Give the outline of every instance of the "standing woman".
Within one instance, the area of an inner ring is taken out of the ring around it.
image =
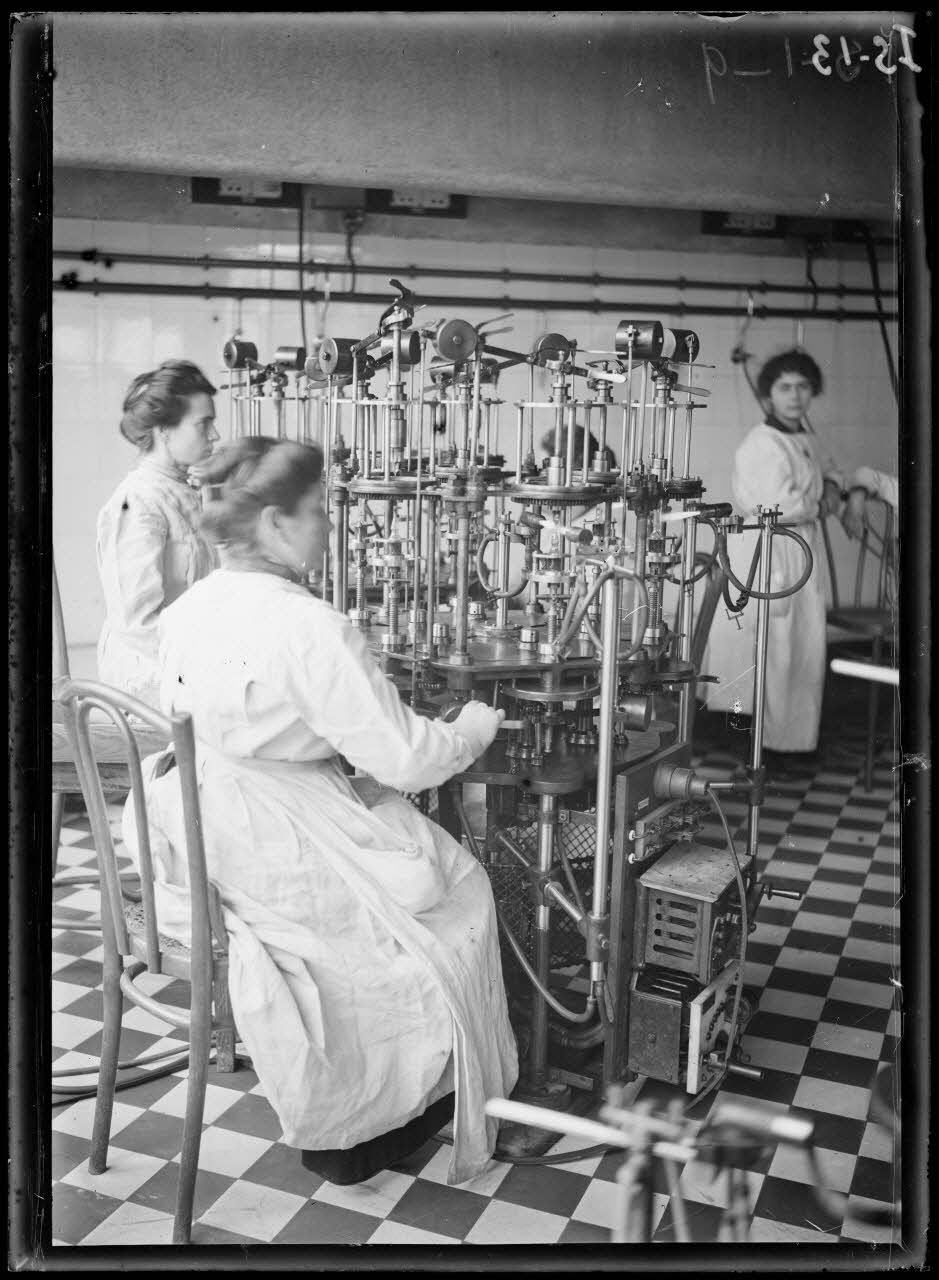
[[[206,460],[219,437],[215,427],[214,387],[193,363],[173,359],[134,379],[125,399],[120,433],[139,449],[139,460],[99,513],[97,523],[97,562],[105,597],[106,617],[98,642],[98,674],[104,682],[126,691],[155,706],[157,702],[158,619],[161,611],[218,564],[215,546],[201,531],[201,502],[198,492],[188,483],[191,468]]]
[[[807,431],[803,422],[813,397],[821,393],[823,382],[819,367],[809,354],[795,348],[769,360],[758,375],[757,389],[766,417],[749,431],[735,453],[731,485],[734,507],[748,522],[755,519],[758,507],[779,508],[779,518],[808,543],[815,562],[809,581],[795,594],[770,603],[763,746],[771,753],[811,753],[817,749],[825,674],[827,574],[818,518],[841,509],[843,480],[833,463],[820,455],[815,437]],[[708,709],[752,715],[757,601],[751,600],[741,614],[732,614],[719,602],[711,628],[702,671],[719,677],[720,684],[700,686]],[[797,584],[805,569],[804,553],[793,539],[777,536],[772,543],[772,592]],[[743,579],[759,535],[749,532],[728,539],[728,552],[737,576]]]
[[[517,1049],[508,1019],[491,887],[481,863],[399,794],[438,786],[467,768],[495,738],[504,713],[471,700],[451,724],[424,718],[405,705],[346,616],[306,589],[307,573],[322,562],[331,529],[324,509],[323,454],[314,446],[252,436],[219,449],[205,469],[207,527],[220,545],[223,565],[165,610],[160,620],[161,706],[193,715],[208,874],[221,895],[229,939],[229,987],[236,1024],[288,1144],[302,1150],[304,1165],[336,1184],[362,1181],[408,1154],[455,1116],[450,1181],[462,1182],[482,1172],[492,1152],[498,1126],[484,1111],[486,1099],[507,1094],[517,1079]],[[177,779],[156,756],[147,785],[161,931],[188,937],[185,842]],[[127,806],[125,839],[134,851],[133,809]],[[338,753],[360,773],[347,777]]]

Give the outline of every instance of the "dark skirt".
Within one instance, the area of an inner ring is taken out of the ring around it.
[[[402,1126],[345,1150],[301,1150],[301,1160],[304,1167],[330,1182],[339,1185],[355,1184],[366,1180],[376,1173],[405,1158],[420,1147],[453,1117],[455,1094],[449,1093],[430,1106],[421,1114]]]

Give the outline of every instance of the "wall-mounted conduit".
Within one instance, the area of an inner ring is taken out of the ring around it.
[[[695,305],[684,299],[651,303],[632,300],[557,300],[550,304],[543,299],[517,298],[502,294],[484,296],[446,295],[432,293],[427,300],[436,308],[478,308],[517,311],[555,309],[577,312],[699,316],[740,318],[740,306]],[[295,306],[298,296],[295,290],[220,286],[207,283],[196,285],[117,282],[94,279],[85,282],[67,274],[53,282],[53,290],[102,294],[186,296],[207,299],[229,297],[241,300],[252,299],[283,300]],[[861,310],[754,306],[752,315],[757,319],[783,318],[788,319],[877,322],[896,319],[896,314]],[[333,306],[344,303],[384,306],[388,301],[388,293],[358,293],[330,293],[330,301]],[[306,290],[303,300],[313,302],[322,300],[322,295],[314,290]]]
[[[467,269],[435,266],[370,265],[356,264],[356,275],[412,277],[422,276],[466,280],[496,280],[507,286],[515,282],[586,286],[596,288],[608,287],[693,289],[725,292],[807,294],[806,284],[689,279],[684,277],[609,276],[594,274],[549,273],[502,270]],[[80,250],[53,250],[53,258],[92,263],[182,267],[204,270],[298,271],[297,259],[239,258],[153,254],[92,249]],[[875,289],[868,287],[815,284],[813,294],[876,299]],[[344,274],[349,268],[346,262],[329,263],[311,259],[302,263],[304,276]],[[879,289],[880,297],[895,296],[895,289]]]

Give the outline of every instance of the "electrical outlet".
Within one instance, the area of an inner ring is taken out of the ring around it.
[[[365,212],[370,213],[431,217],[467,218],[468,197],[424,188],[405,189],[370,189],[366,191]]]
[[[302,187],[298,184],[245,176],[218,179],[212,178],[192,178],[191,189],[193,203],[250,205],[298,209]]]
[[[252,194],[251,189],[252,184],[249,180],[229,179],[220,179],[218,185],[218,195],[221,197],[229,197],[242,199]]]

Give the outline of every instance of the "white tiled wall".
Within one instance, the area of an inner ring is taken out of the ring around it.
[[[121,403],[132,377],[171,356],[192,359],[218,384],[228,380],[219,355],[226,340],[239,328],[267,359],[279,345],[301,345],[299,310],[295,302],[75,293],[54,293],[53,334],[54,410],[54,547],[68,634],[74,647],[93,645],[104,614],[95,563],[94,530],[96,513],[135,457],[118,431]],[[407,264],[671,278],[805,283],[804,265],[800,259],[559,247],[358,238],[355,255],[360,264]],[[804,324],[801,341],[823,367],[827,387],[810,414],[816,431],[846,470],[865,463],[895,472],[897,465],[897,413],[879,331],[875,323],[809,321]],[[746,311],[746,293],[699,293],[694,298],[739,307],[739,318],[663,314],[661,319],[696,329],[701,339],[701,364],[694,381],[712,391],[706,409],[696,414],[693,468],[703,477],[710,500],[728,498],[731,461],[736,444],[761,414],[739,368],[729,358]],[[458,314],[475,323],[503,312],[502,291],[545,302],[542,310],[518,311],[495,343],[526,351],[541,332],[554,330],[576,339],[580,347],[610,349],[622,313],[564,310],[564,300],[590,298],[588,287],[453,280],[441,276],[416,289],[424,296],[492,293],[492,306],[442,310],[429,301],[419,318],[433,320]],[[293,260],[297,246],[290,236],[240,228],[58,219],[54,235],[55,247]],[[330,304],[324,324],[320,305],[306,307],[308,334],[359,337],[373,329],[380,310],[375,305]],[[754,375],[763,359],[797,341],[800,327],[794,320],[754,320],[745,337]],[[510,402],[527,396],[527,370],[516,368],[502,374],[501,448],[512,457],[515,414]],[[191,268],[117,267],[110,273],[99,263],[93,270],[101,278],[193,282]],[[218,271],[207,277],[217,283],[288,288],[294,280],[288,273],[268,270]],[[815,264],[818,281],[868,285],[866,263],[824,260]],[[334,288],[347,288],[341,238],[306,243],[307,256],[337,263]],[[842,582],[853,583],[853,548],[835,526],[832,534]],[[597,296],[647,301],[675,296],[669,291],[606,286]],[[358,276],[359,292],[392,294],[382,275]],[[536,395],[547,395],[548,379],[537,373]],[[881,265],[882,285],[893,285],[893,271]],[[792,305],[806,305],[809,295],[792,294]],[[224,435],[226,399],[218,397]]]

